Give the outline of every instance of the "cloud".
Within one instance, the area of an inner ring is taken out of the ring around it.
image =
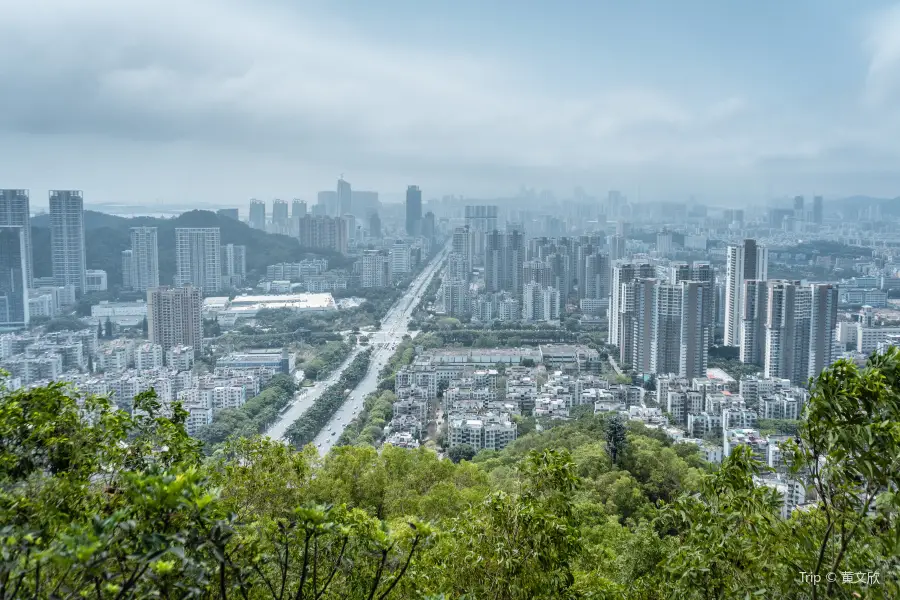
[[[900,87],[900,4],[873,14],[868,24],[868,32],[864,40],[864,47],[869,56],[868,68],[866,78],[865,98],[870,106],[882,106],[895,99]]]
[[[342,171],[382,177],[375,185],[401,186],[410,181],[438,185],[448,192],[488,189],[487,181],[513,190],[520,183],[571,187],[578,183],[616,186],[653,179],[661,191],[672,181],[686,189],[715,182],[719,191],[765,175],[775,165],[831,165],[843,148],[867,147],[890,153],[893,142],[878,125],[838,132],[833,124],[789,105],[768,106],[741,89],[710,80],[701,93],[687,84],[658,87],[641,78],[639,54],[621,57],[635,67],[626,84],[607,73],[592,75],[590,54],[584,59],[585,71],[577,80],[553,86],[529,64],[469,53],[463,48],[413,47],[404,43],[401,23],[392,39],[378,38],[370,30],[310,9],[309,3],[271,3],[230,0],[42,0],[25,4],[2,0],[4,7],[0,28],[0,132],[6,140],[31,139],[31,143],[0,146],[0,176],[27,146],[40,159],[39,145],[63,153],[46,163],[47,172],[71,161],[85,173],[92,157],[104,157],[104,166],[139,178],[141,155],[154,156],[157,179],[167,153],[184,172],[178,182],[196,177],[199,194],[223,170],[218,191],[253,189],[253,185],[294,185],[292,167],[310,179],[328,172],[326,182]],[[900,56],[900,8],[874,23],[866,42],[871,57],[866,88],[880,99],[893,93]],[[93,177],[111,179],[111,173],[99,172]]]
[[[678,98],[653,89],[613,87],[599,94],[571,96],[567,90],[545,90],[520,67],[467,56],[442,55],[371,40],[343,23],[283,9],[227,1],[115,0],[45,0],[36,11],[31,4],[10,4],[0,25],[0,77],[9,87],[3,96],[0,126],[7,131],[31,134],[87,134],[146,141],[191,141],[288,151],[310,162],[392,160],[426,164],[490,164],[525,167],[552,167],[639,164],[653,159],[676,142],[689,145],[692,132],[735,116],[743,101],[729,97],[710,100],[711,111],[693,109]],[[703,153],[702,143],[692,153]]]

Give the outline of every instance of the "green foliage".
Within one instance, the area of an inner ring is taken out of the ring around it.
[[[306,412],[287,428],[286,438],[298,448],[311,442],[328,422],[345,400],[347,396],[345,390],[353,390],[363,378],[367,372],[372,350],[369,348],[359,353],[342,373],[337,383],[326,389]]]
[[[47,333],[51,333],[63,331],[78,331],[88,328],[89,326],[79,319],[73,316],[61,316],[52,319],[44,325],[44,331]],[[102,323],[100,329],[102,332]]]
[[[900,502],[900,352],[871,357],[865,370],[841,361],[815,381],[807,411],[792,442],[782,449],[793,478],[808,487],[812,499],[803,510],[782,518],[782,494],[756,480],[767,472],[746,447],[737,446],[718,469],[702,463],[690,444],[673,445],[663,433],[607,415],[588,415],[521,437],[501,452],[486,451],[457,464],[423,448],[413,451],[390,447],[340,446],[321,459],[311,446],[300,449],[260,437],[232,438],[204,461],[197,442],[183,433],[185,413],[176,406],[168,414],[151,393],[136,397],[134,416],[115,410],[106,399],[69,397],[63,385],[0,394],[0,598],[331,598],[562,599],[900,598]],[[842,573],[879,573],[879,583],[867,586],[840,581]],[[373,416],[393,398],[388,391],[367,398],[367,411]],[[293,383],[282,379],[268,388],[287,391]],[[818,586],[802,579],[801,573],[823,576]]]
[[[277,420],[280,412],[291,400],[297,388],[292,378],[284,374],[277,374],[260,393],[246,402],[242,407],[235,409],[224,409],[217,412],[211,424],[201,427],[197,434],[197,438],[204,442],[206,451],[211,454],[217,446],[232,437],[251,437],[264,432]]]
[[[470,444],[462,444],[450,448],[447,453],[448,458],[454,463],[458,463],[464,460],[469,461],[473,459],[476,453],[475,449]]]

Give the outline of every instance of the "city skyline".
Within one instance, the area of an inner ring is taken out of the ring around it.
[[[249,6],[199,1],[186,10],[170,11],[165,3],[92,1],[77,8],[56,0],[44,14],[11,7],[4,25],[21,34],[1,41],[0,71],[11,84],[0,128],[9,141],[0,161],[0,180],[36,191],[77,183],[96,202],[215,202],[224,197],[309,197],[339,174],[394,195],[411,179],[438,197],[451,192],[486,198],[507,194],[521,185],[564,192],[582,184],[587,190],[622,189],[648,200],[695,197],[736,205],[805,192],[830,198],[858,194],[892,198],[899,187],[897,135],[900,125],[891,108],[896,97],[900,10],[895,3],[871,0],[852,3],[726,3],[712,9],[701,1],[614,6],[564,3],[550,12],[518,6],[519,26],[507,28],[503,6],[482,7],[469,2],[414,11],[402,0],[388,1],[376,9],[357,2],[294,6],[272,1]],[[97,92],[75,97],[64,92],[75,83]],[[216,25],[197,31],[198,20]]]

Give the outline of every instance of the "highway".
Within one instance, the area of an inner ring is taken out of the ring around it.
[[[327,378],[302,393],[266,434],[271,438],[282,440],[288,427],[308,409],[326,388],[334,384],[355,356],[367,347],[373,348],[368,371],[362,380],[315,439],[314,443],[322,455],[326,454],[336,442],[346,426],[362,409],[365,396],[377,388],[378,375],[393,353],[396,345],[409,333],[408,326],[409,321],[432,279],[440,270],[449,252],[449,243],[426,267],[412,283],[406,293],[389,310],[382,321],[380,330],[368,334],[370,345],[357,347],[346,361]]]

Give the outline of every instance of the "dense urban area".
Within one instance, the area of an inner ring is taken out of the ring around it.
[[[358,191],[342,178],[313,202],[277,200],[166,217],[125,217],[94,210],[80,190],[50,190],[48,213],[33,212],[29,190],[0,191],[0,598],[699,598],[900,598],[900,199],[796,197],[738,209],[687,202],[635,202],[616,190],[595,198],[579,189],[566,198],[530,190],[488,201],[449,197],[423,202],[423,190],[409,185],[404,203],[382,203],[376,191]]]

